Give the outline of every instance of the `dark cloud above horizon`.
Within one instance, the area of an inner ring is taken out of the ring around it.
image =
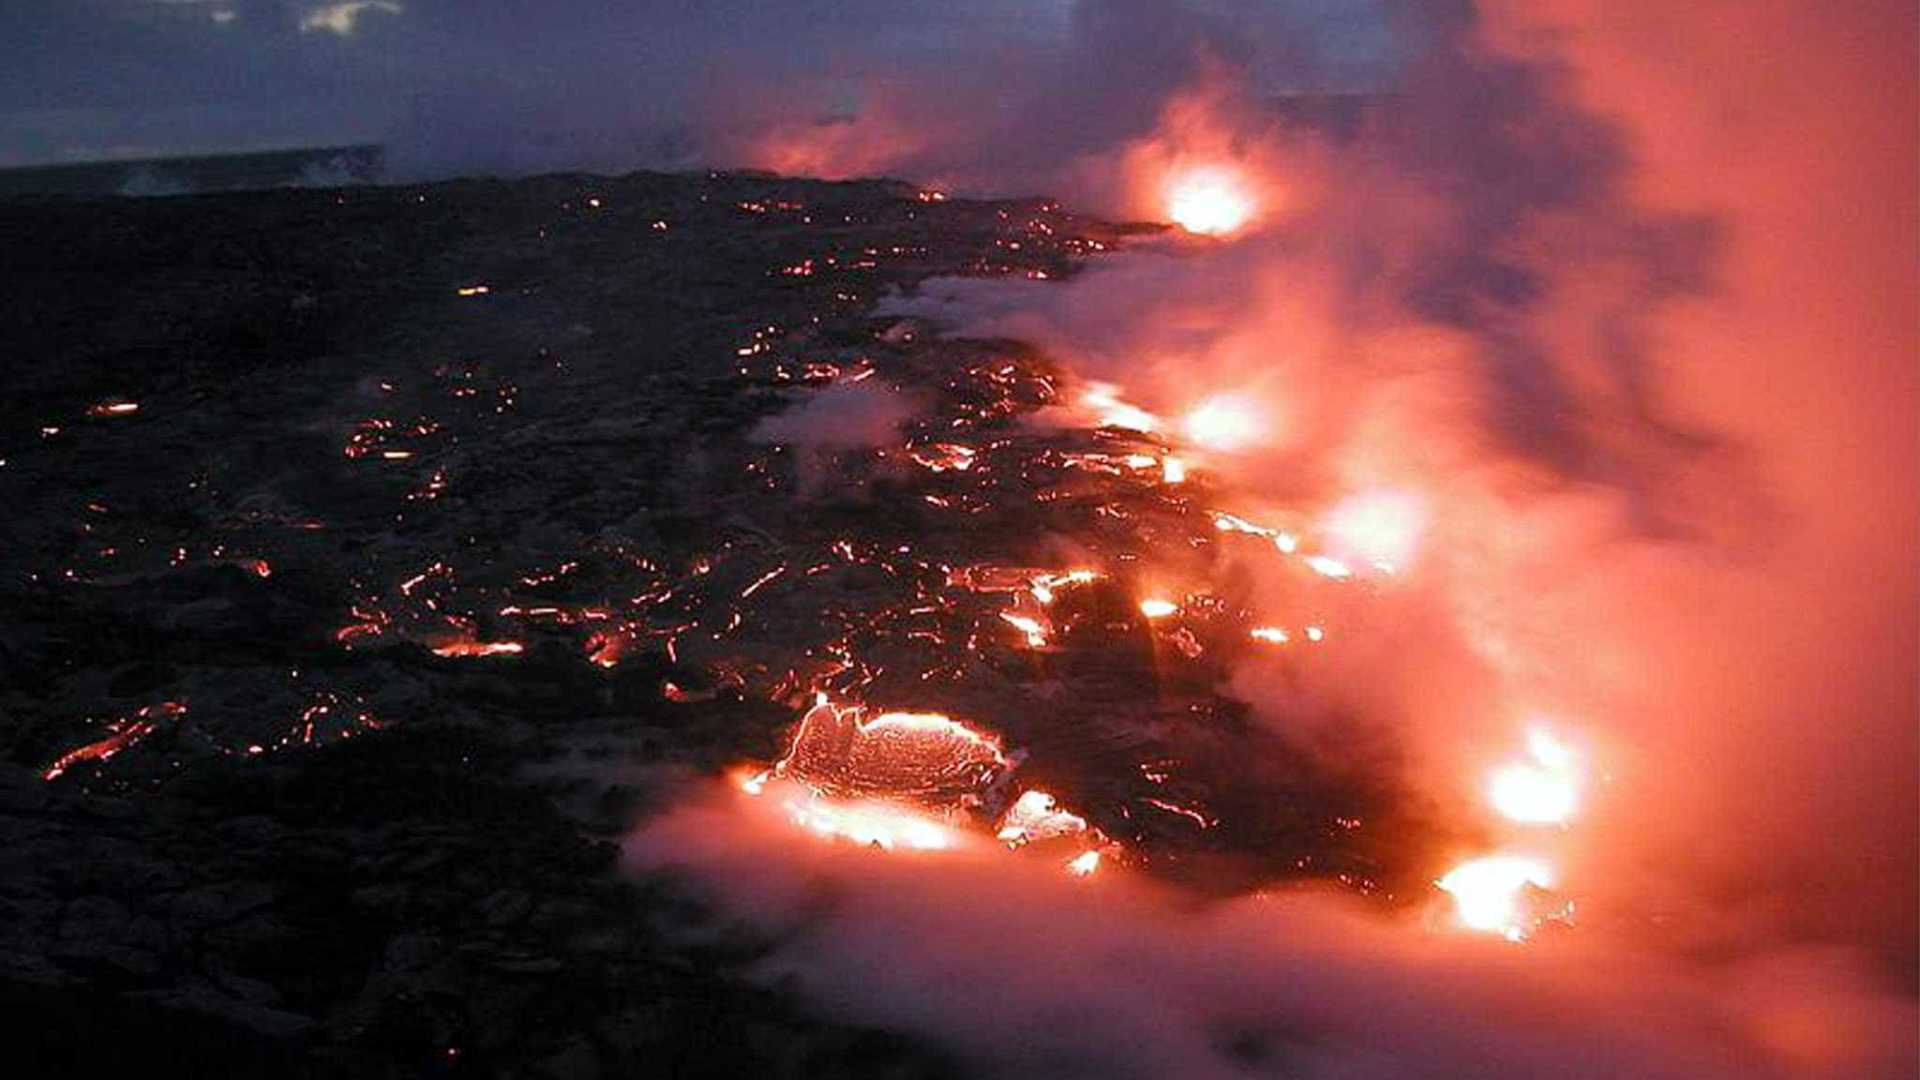
[[[1156,85],[1158,73],[1206,48],[1246,64],[1275,91],[1310,84],[1364,85],[1380,81],[1393,51],[1383,3],[1316,0],[1269,4],[1200,0],[1170,4],[1099,0],[908,0],[831,0],[623,3],[616,0],[561,0],[539,5],[480,0],[21,0],[0,10],[0,165],[416,139],[446,169],[610,168],[642,164],[650,149],[684,138],[695,118],[765,108],[769,99],[829,116],[859,111],[864,87],[912,80],[937,96],[948,83],[958,93],[1006,79],[1009,85]]]

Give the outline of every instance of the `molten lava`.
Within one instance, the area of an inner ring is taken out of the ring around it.
[[[800,790],[794,790],[783,796],[781,806],[795,824],[824,837],[842,839],[887,850],[905,849],[922,851],[943,850],[957,846],[957,837],[952,829],[908,806],[879,800],[833,800]]]
[[[1254,201],[1238,172],[1222,166],[1211,166],[1192,169],[1176,175],[1167,187],[1167,211],[1170,218],[1188,232],[1202,235],[1222,236],[1236,231],[1249,221],[1254,211]]]
[[[1187,437],[1197,445],[1217,451],[1233,451],[1242,449],[1260,440],[1266,431],[1258,406],[1248,398],[1237,395],[1218,395],[1205,400],[1185,417],[1184,427]]]
[[[1305,561],[1309,568],[1321,575],[1331,579],[1340,580],[1352,577],[1352,570],[1345,562],[1325,556],[1317,555],[1308,557]]]
[[[1045,646],[1048,640],[1046,626],[1038,620],[1010,612],[1001,612],[1000,619],[1022,632],[1029,647],[1038,648]]]
[[[1555,874],[1546,861],[1535,856],[1500,853],[1470,860],[1456,866],[1434,884],[1452,897],[1455,917],[1462,926],[1477,932],[1497,934],[1511,942],[1522,942],[1548,924],[1572,925],[1574,903],[1554,895]]]
[[[789,822],[822,839],[845,840],[886,850],[939,851],[971,844],[989,820],[983,816],[1004,776],[1019,764],[1002,753],[998,740],[940,714],[887,712],[868,719],[862,706],[837,705],[821,693],[793,731],[787,755],[770,769],[735,769],[732,780],[745,795],[778,807]],[[1075,846],[1110,844],[1107,838],[1045,791],[1029,789],[1007,806],[992,827],[993,835],[1010,850],[1036,845],[1054,853],[1067,838],[1080,838]],[[1097,846],[1065,862],[1067,873],[1085,877],[1101,859]]]
[[[131,716],[116,721],[109,726],[109,734],[103,738],[78,747],[63,754],[41,774],[46,781],[55,780],[77,764],[87,761],[103,762],[154,733],[164,721],[180,721],[187,714],[184,703],[168,701],[154,706],[143,707]]]
[[[1528,735],[1528,760],[1502,767],[1494,772],[1489,783],[1489,800],[1497,811],[1511,821],[1530,824],[1565,824],[1577,809],[1579,790],[1575,756],[1571,750],[1544,731],[1534,730]]]
[[[845,798],[909,799],[930,804],[955,804],[976,795],[1009,765],[997,740],[944,715],[933,713],[886,712],[868,719],[866,709],[858,705],[839,706],[821,693],[796,728],[788,754],[775,767],[776,774],[794,779],[818,793]]]
[[[1119,395],[1119,388],[1108,383],[1092,383],[1082,395],[1081,404],[1096,413],[1101,426],[1118,428],[1146,433],[1154,432],[1160,425],[1159,419],[1151,413],[1125,402]]]
[[[436,655],[444,657],[482,657],[518,655],[524,651],[524,646],[517,642],[484,642],[460,640],[436,646],[431,649]]]
[[[1085,819],[1059,807],[1052,795],[1040,790],[1027,790],[1015,801],[1001,818],[995,837],[1012,847],[1083,833],[1088,829]]]

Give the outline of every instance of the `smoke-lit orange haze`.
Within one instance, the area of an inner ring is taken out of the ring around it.
[[[938,281],[894,305],[975,334],[1024,338],[1161,417],[1180,417],[1226,394],[1260,417],[1257,435],[1181,458],[1249,515],[1332,523],[1354,497],[1388,491],[1420,508],[1412,556],[1329,613],[1338,633],[1306,668],[1250,660],[1229,687],[1309,755],[1336,766],[1398,770],[1463,844],[1437,861],[1532,845],[1553,849],[1557,883],[1580,902],[1582,924],[1564,939],[1494,954],[1417,924],[1351,923],[1316,900],[1203,912],[1098,874],[1122,910],[997,862],[924,868],[785,846],[708,808],[658,824],[639,844],[651,864],[685,857],[711,874],[729,903],[754,905],[756,892],[832,880],[841,906],[777,955],[836,1009],[940,1035],[1005,1068],[1008,1040],[1028,1039],[1053,1072],[1096,1071],[1117,1055],[1140,1075],[1224,1073],[1216,1032],[1250,1025],[1286,1045],[1304,1075],[1445,1074],[1502,1060],[1518,1075],[1880,1075],[1913,1062],[1920,903],[1920,575],[1920,289],[1920,115],[1915,12],[1905,3],[1500,3],[1395,7],[1419,42],[1390,113],[1349,143],[1267,125],[1219,66],[1166,101],[1157,130],[1056,164],[1068,202],[1164,218],[1168,175],[1210,161],[1243,177],[1256,208],[1246,225],[1216,238],[1143,245],[1060,286]],[[1542,724],[1582,755],[1579,807],[1566,826],[1503,820],[1488,803],[1488,781]],[[998,984],[961,1013],[868,984],[881,970]],[[1253,596],[1284,605],[1288,584],[1256,565],[1240,576]],[[1076,1044],[1056,1029],[1095,1014],[1098,1034]],[[1248,992],[1276,971],[1313,990]]]
[[[1575,147],[1618,175],[1582,198],[1448,188],[1420,168],[1435,149],[1403,133],[1383,151],[1307,144],[1272,152],[1250,186],[1292,193],[1254,232],[1214,251],[1137,255],[1057,289],[941,285],[918,310],[954,317],[965,330],[1033,339],[1165,415],[1205,406],[1215,390],[1254,400],[1265,427],[1209,464],[1247,496],[1326,511],[1357,491],[1409,491],[1429,506],[1422,569],[1392,595],[1356,602],[1370,613],[1305,696],[1338,705],[1333,717],[1391,717],[1419,755],[1414,782],[1462,798],[1539,711],[1588,734],[1611,779],[1582,838],[1592,885],[1607,893],[1647,888],[1639,904],[1732,903],[1743,919],[1706,921],[1736,937],[1761,922],[1913,955],[1915,901],[1916,537],[1914,71],[1898,8],[1843,21],[1809,7],[1777,4],[1689,9],[1497,5],[1465,54],[1545,61],[1524,120],[1600,126]],[[1395,289],[1458,253],[1461,235],[1500,215],[1513,219],[1488,241],[1541,284],[1525,303],[1439,319]],[[1284,725],[1310,724],[1311,703],[1250,671],[1236,688]],[[1407,92],[1445,98],[1462,62],[1441,56]],[[1412,123],[1462,121],[1450,106],[1411,102]],[[1171,144],[1197,126],[1189,111],[1172,110]],[[1664,265],[1670,245],[1705,268]]]
[[[1706,208],[1727,223],[1716,291],[1667,313],[1659,326],[1660,378],[1698,426],[1725,438],[1763,499],[1708,551],[1635,559],[1616,589],[1594,589],[1595,622],[1641,623],[1646,660],[1635,672],[1662,708],[1624,731],[1653,798],[1623,805],[1617,844],[1649,861],[1704,875],[1797,927],[1893,949],[1911,980],[1916,930],[1920,700],[1915,691],[1920,654],[1920,389],[1920,129],[1916,15],[1910,4],[1815,5],[1777,2],[1607,6],[1603,16],[1572,3],[1494,5],[1505,44],[1524,50],[1543,33],[1567,51],[1581,99],[1624,123],[1633,141],[1635,194],[1658,205]]]

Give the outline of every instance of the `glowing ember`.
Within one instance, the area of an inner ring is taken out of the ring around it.
[[[1038,620],[1010,612],[1001,612],[999,618],[1013,626],[1024,634],[1028,645],[1036,648],[1044,646],[1047,642],[1046,628]]]
[[[1186,475],[1186,469],[1184,463],[1177,457],[1168,456],[1161,460],[1162,478],[1167,484],[1179,484],[1185,481]]]
[[[1185,417],[1184,426],[1188,439],[1204,447],[1220,451],[1231,451],[1243,448],[1259,439],[1264,432],[1257,406],[1247,398],[1231,395],[1222,395],[1207,399]]]
[[[1030,592],[1040,604],[1053,604],[1058,589],[1069,586],[1084,584],[1094,580],[1100,575],[1088,570],[1076,570],[1061,574],[1051,574],[1034,577],[1031,582]]]
[[[1346,579],[1352,575],[1352,571],[1345,563],[1329,557],[1316,555],[1309,557],[1305,560],[1310,569],[1326,577],[1337,580]]]
[[[962,445],[939,443],[914,449],[910,452],[913,459],[931,472],[966,471],[974,464],[976,452],[973,448]]]
[[[1053,796],[1041,790],[1027,790],[1012,804],[1001,818],[996,834],[997,839],[1013,847],[1084,832],[1088,825],[1083,818],[1058,807]]]
[[[1532,894],[1552,888],[1553,878],[1550,868],[1541,860],[1518,855],[1493,855],[1467,861],[1455,867],[1436,882],[1438,887],[1452,896],[1457,917],[1464,926],[1480,932],[1497,933],[1512,941],[1524,940],[1542,920],[1530,899]]]
[[[1074,858],[1067,863],[1069,873],[1081,877],[1091,876],[1101,863],[1101,853],[1097,850],[1089,850]]]
[[[524,651],[524,646],[517,642],[497,642],[456,641],[432,647],[433,654],[444,657],[484,657],[510,655],[518,655]]]
[[[690,690],[670,680],[664,682],[661,689],[662,696],[667,700],[679,704],[697,703],[714,700],[718,695],[718,689]]]
[[[1081,403],[1099,416],[1098,423],[1102,426],[1151,433],[1159,427],[1159,420],[1154,415],[1119,399],[1119,389],[1111,384],[1093,383],[1081,397]]]
[[[1298,538],[1292,533],[1265,527],[1229,513],[1215,512],[1212,517],[1215,528],[1222,532],[1237,532],[1270,539],[1281,553],[1291,555],[1298,551]],[[1326,560],[1336,566],[1340,565],[1332,560]]]
[[[162,721],[179,719],[185,715],[187,707],[183,703],[169,701],[139,709],[135,714],[112,724],[106,737],[76,748],[60,756],[41,776],[48,782],[56,779],[75,765],[85,761],[105,761],[154,732]]]
[[[629,643],[625,635],[619,633],[597,632],[589,636],[585,644],[585,651],[589,661],[602,668],[611,669],[618,665]]]
[[[1362,560],[1388,573],[1407,564],[1414,558],[1426,519],[1425,505],[1418,497],[1399,492],[1382,491],[1359,494],[1345,499],[1330,511],[1323,524],[1332,548],[1344,558]]]
[[[1178,605],[1173,602],[1162,599],[1148,599],[1140,602],[1139,609],[1143,615],[1150,619],[1162,618],[1176,613],[1179,609]]]
[[[1276,627],[1255,627],[1249,631],[1251,637],[1256,640],[1278,644],[1285,644],[1291,639],[1284,629]]]
[[[1528,743],[1529,760],[1500,768],[1492,774],[1488,795],[1497,812],[1513,821],[1532,824],[1563,824],[1571,818],[1578,805],[1578,783],[1575,758],[1571,750],[1542,730],[1529,732]]]
[[[88,415],[98,417],[122,416],[137,413],[140,408],[139,403],[131,401],[107,401],[94,404],[87,409]]]
[[[1169,218],[1191,233],[1215,236],[1228,234],[1243,226],[1252,216],[1254,204],[1239,175],[1226,167],[1213,166],[1193,169],[1179,175],[1170,183],[1167,194]]]
[[[1261,536],[1272,536],[1273,531],[1232,514],[1222,512],[1211,515],[1216,529],[1223,532],[1238,532]]]

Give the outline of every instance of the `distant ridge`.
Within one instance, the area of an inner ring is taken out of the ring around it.
[[[0,199],[34,196],[153,196],[270,189],[291,186],[325,186],[368,183],[379,180],[384,167],[384,149],[379,145],[363,144],[261,152],[32,166],[0,170]]]

